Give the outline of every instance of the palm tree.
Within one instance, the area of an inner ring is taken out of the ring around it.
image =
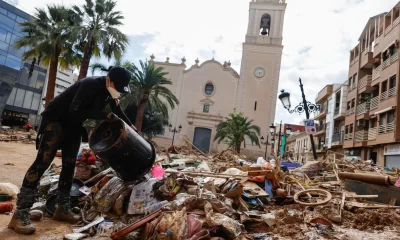
[[[224,121],[218,124],[215,137],[214,136],[214,141],[218,141],[219,144],[223,141],[228,144],[229,147],[235,149],[239,154],[241,147],[241,143],[244,142],[244,148],[245,146],[245,137],[249,138],[252,144],[254,143],[260,147],[259,139],[260,131],[260,127],[256,125],[252,125],[253,121],[248,119],[248,118],[243,116],[243,113],[234,113],[229,114],[229,117]]]
[[[119,11],[115,11],[116,2],[112,0],[87,0],[82,9],[76,5],[72,7],[76,15],[82,16],[83,22],[78,29],[80,38],[78,46],[83,53],[83,57],[80,68],[78,79],[79,80],[87,76],[88,69],[90,65],[90,60],[92,56],[100,57],[102,52],[109,59],[113,56],[117,58],[121,56],[125,49],[128,42],[128,37],[116,28],[122,25],[121,20],[124,18]]]
[[[49,67],[49,73],[47,90],[46,95],[46,108],[50,100],[54,99],[54,92],[58,65],[62,68],[67,68],[74,65],[79,66],[81,56],[73,49],[73,40],[76,36],[73,26],[79,25],[79,20],[75,19],[69,10],[63,6],[53,5],[47,5],[47,7],[42,9],[36,9],[35,18],[28,22],[19,23],[22,27],[21,32],[25,33],[26,35],[17,41],[15,47],[18,48],[27,47],[31,50],[26,51],[23,56],[24,61],[33,58],[32,65],[36,64],[36,57],[38,57],[38,64],[40,62]],[[34,69],[31,66],[31,71]]]
[[[167,72],[165,72],[163,67],[157,67],[152,63],[140,61],[141,70],[132,63],[126,64],[123,66],[132,72],[132,80],[130,84],[132,92],[124,96],[121,102],[124,105],[134,104],[138,107],[135,124],[136,127],[139,132],[142,130],[142,126],[145,109],[147,109],[152,112],[154,111],[160,113],[166,119],[168,119],[168,104],[171,109],[174,109],[179,102],[176,96],[164,85],[172,85],[172,82],[166,78]]]

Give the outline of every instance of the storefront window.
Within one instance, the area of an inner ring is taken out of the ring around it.
[[[23,108],[30,109],[32,102],[33,94],[34,93],[30,91],[26,91],[25,97],[24,99]]]
[[[14,103],[15,98],[16,94],[16,88],[13,88],[9,97],[7,101],[7,105],[13,105]]]
[[[15,103],[14,101],[14,106],[21,107],[22,107],[24,99],[25,93],[26,91],[22,89],[18,89],[16,94]]]
[[[39,105],[41,101],[41,95],[37,93],[34,93],[33,95],[32,104],[30,109],[33,110],[39,110]]]

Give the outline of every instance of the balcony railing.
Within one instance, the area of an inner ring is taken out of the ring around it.
[[[367,75],[365,76],[359,80],[359,84],[358,88],[360,89],[367,86],[368,85],[370,85],[372,80],[372,75]]]
[[[390,65],[390,57],[387,58],[387,59],[383,61],[383,64],[382,69],[384,69]]]
[[[337,134],[333,134],[332,137],[332,144],[341,144],[343,141],[343,135],[340,133],[335,133]]]
[[[382,65],[379,65],[379,66],[373,69],[372,74],[372,81],[373,81],[380,77],[380,73],[382,68]]]
[[[385,34],[388,34],[392,29],[392,25],[389,25],[385,30]]]
[[[375,140],[377,135],[377,127],[373,127],[375,128],[369,128],[368,133],[368,140]]]
[[[370,100],[370,108],[371,110],[377,108],[379,104],[379,96],[377,96],[373,98]]]
[[[353,108],[347,110],[346,112],[346,116],[353,114],[354,114],[355,110],[354,106]]]
[[[359,104],[357,107],[357,115],[365,113],[368,111],[369,111],[370,107],[370,102],[366,102]]]
[[[334,109],[334,116],[337,116],[339,113],[340,108],[338,107]]]
[[[389,98],[395,96],[396,96],[396,87],[392,87],[394,88],[390,88],[388,92],[388,96]]]
[[[325,130],[325,126],[326,125],[323,124],[319,125],[316,129],[317,132],[324,131]]]
[[[356,142],[360,142],[367,141],[368,139],[368,131],[366,130],[360,130],[362,131],[357,131],[355,134],[355,140]]]
[[[397,19],[393,21],[393,27],[394,27],[400,23],[400,17],[397,17]]]
[[[388,97],[388,91],[383,92],[381,93],[381,97],[380,102],[385,101]]]
[[[379,131],[380,135],[381,133],[385,133],[394,131],[394,126],[395,128],[394,122],[390,122],[392,123],[384,124],[379,126]]]
[[[396,61],[397,61],[399,57],[398,56],[398,52],[395,52],[394,54],[390,56],[390,60],[391,64]]]

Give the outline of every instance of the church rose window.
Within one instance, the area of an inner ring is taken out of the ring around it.
[[[205,94],[208,96],[212,95],[214,91],[214,85],[211,83],[207,83],[205,86]]]

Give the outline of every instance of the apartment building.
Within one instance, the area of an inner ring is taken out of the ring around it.
[[[347,156],[352,158],[371,159],[379,165],[390,167],[400,167],[400,143],[399,112],[397,108],[399,101],[399,96],[397,87],[399,80],[399,54],[398,50],[400,35],[400,2],[388,12],[383,13],[370,18],[367,22],[359,38],[359,42],[350,52],[350,56],[348,80],[346,81],[348,93],[346,101],[345,132],[343,147]]]
[[[307,161],[314,160],[313,157],[312,147],[310,137],[306,132],[296,132],[298,133],[293,133],[287,138],[286,153],[285,152],[286,159],[298,162],[298,163],[303,164],[307,162]],[[314,137],[314,142],[316,142],[318,137]]]

